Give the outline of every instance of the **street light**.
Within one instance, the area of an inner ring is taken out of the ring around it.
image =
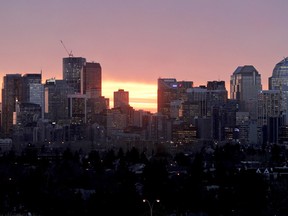
[[[153,216],[153,207],[155,202],[159,203],[161,201],[158,199],[154,200],[154,202],[152,204],[148,201],[150,200],[144,199],[143,198],[143,202],[149,203],[148,204],[150,208],[150,216]]]

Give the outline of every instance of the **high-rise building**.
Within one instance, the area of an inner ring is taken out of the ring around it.
[[[281,112],[284,117],[285,115],[285,124],[288,124],[288,77],[288,57],[287,57],[283,59],[283,60],[276,64],[273,70],[272,76],[270,77],[269,78],[269,90],[278,90],[280,91],[281,99],[281,105],[280,103],[281,108]]]
[[[34,93],[34,95],[36,94],[36,90],[33,91],[33,87],[30,87],[34,84],[41,84],[42,80],[42,74],[40,73],[32,73],[30,74],[24,74],[22,77],[22,89],[23,87],[22,94],[23,92],[22,97],[21,99],[20,97],[20,101],[23,102],[31,102],[30,100],[31,96],[32,98]],[[40,103],[39,105],[41,105]]]
[[[187,90],[188,98],[188,104],[192,105],[193,103],[194,107],[192,106],[188,107],[193,109],[191,110],[188,110],[188,112],[190,117],[192,117],[192,113],[197,114],[192,118],[199,117],[206,117],[208,112],[207,108],[207,89],[203,87],[195,87]],[[187,109],[186,111],[184,113],[187,113]],[[196,110],[195,109],[195,107],[197,107]],[[194,111],[191,111],[193,110],[194,108]],[[183,114],[185,115],[187,114]]]
[[[67,96],[68,98],[68,115],[72,122],[72,123],[77,124],[81,124],[86,123],[87,119],[87,96],[82,94],[72,94]]]
[[[42,82],[42,75],[41,73],[37,74],[35,73],[31,73],[33,74],[24,74],[22,77],[22,86],[23,90],[22,92],[23,94],[21,99],[20,100],[21,103],[32,103],[40,105],[41,109],[41,113],[42,113],[40,117],[43,118],[44,116],[44,85],[40,82]]]
[[[99,63],[91,62],[86,62],[83,67],[81,71],[81,92],[82,94],[86,94],[88,98],[97,98],[101,96],[102,96],[102,71],[101,66]]]
[[[258,93],[262,90],[261,77],[261,76],[257,70],[251,65],[246,65],[244,66],[239,66],[234,72],[231,76],[230,83],[230,98],[232,99],[236,99],[238,102],[240,106],[239,107],[240,111],[246,111],[250,112],[250,116],[253,118],[256,118],[257,105],[256,107],[255,104],[257,101],[257,97]]]
[[[69,86],[73,88],[74,89],[74,93],[80,93],[81,91],[81,71],[83,66],[86,61],[86,59],[81,57],[65,57],[67,58],[63,58],[63,80],[65,80]]]
[[[170,102],[177,99],[177,89],[178,83],[177,85],[177,80],[173,78],[159,78],[158,81],[157,103],[157,109],[158,113],[162,113],[164,115],[170,116]]]
[[[58,121],[69,118],[68,117],[68,97],[67,99],[68,94],[73,94],[74,92],[72,88],[63,80],[48,79],[47,81],[46,79],[45,90],[45,118],[49,119],[52,121],[58,122]]]
[[[278,140],[278,132],[281,125],[283,125],[281,107],[281,94],[279,90],[264,90],[266,91],[261,91],[258,96],[258,119],[257,123],[259,128],[261,129],[260,131],[262,132],[260,137],[263,144],[267,143],[268,142],[272,142],[276,143]]]
[[[207,102],[208,112],[211,112],[212,107],[221,106],[222,106],[227,103],[228,97],[228,93],[225,86],[225,81],[208,81],[207,84]]]
[[[7,74],[7,75],[3,77],[2,99],[2,129],[5,136],[11,136],[12,134],[13,124],[17,123],[16,122],[16,105],[19,99],[23,93],[22,92],[22,79],[21,74]]]
[[[119,90],[114,92],[114,108],[124,107],[129,106],[129,92],[127,91],[122,90],[124,89],[119,89]]]
[[[175,100],[182,100],[183,102],[187,100],[187,95],[186,93],[187,89],[192,88],[193,86],[193,82],[191,81],[177,81],[176,79],[172,78],[159,78],[158,81],[157,102],[157,112],[169,117],[172,117],[171,112],[171,103]]]
[[[225,83],[225,81],[208,81],[207,84],[207,90],[226,90]]]
[[[269,78],[269,90],[275,90],[288,91],[288,57],[287,57],[283,59],[283,60],[276,64],[273,70],[272,76],[270,77]]]

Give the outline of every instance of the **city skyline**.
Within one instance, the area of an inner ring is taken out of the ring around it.
[[[0,67],[0,73],[1,79],[7,74],[19,73],[23,74],[43,71],[42,82],[52,77],[62,80],[62,59],[69,56],[59,41],[63,40],[68,52],[72,52],[75,57],[82,57],[90,61],[99,62],[102,67],[103,96],[108,97],[113,101],[113,92],[122,89],[129,92],[129,100],[132,108],[157,111],[157,78],[177,78],[177,80],[192,80],[195,86],[206,85],[206,81],[217,80],[225,80],[228,92],[230,76],[238,66],[253,65],[261,75],[263,89],[268,89],[268,78],[272,75],[273,67],[287,55],[286,41],[288,30],[284,26],[288,16],[286,10],[288,2],[282,0],[272,1],[244,1],[238,2],[223,0],[215,2],[211,1],[184,1],[180,4],[174,1],[155,1],[136,2],[129,0],[119,2],[115,1],[110,2],[90,1],[85,4],[81,4],[77,1],[60,1],[38,2],[34,0],[28,0],[24,2],[16,2],[11,1],[2,3],[0,10],[0,24],[2,31],[0,42],[1,47],[0,56],[2,60]]]

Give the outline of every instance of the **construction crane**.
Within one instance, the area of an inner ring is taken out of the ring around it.
[[[69,52],[65,46],[62,40],[60,40],[60,41],[67,53],[69,57],[73,57],[72,50]]]

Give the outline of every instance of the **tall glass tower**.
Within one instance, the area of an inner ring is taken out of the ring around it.
[[[288,117],[287,113],[288,109],[288,64],[288,57],[287,57],[283,59],[283,60],[276,64],[273,70],[272,76],[270,77],[269,78],[269,90],[278,90],[280,91],[281,99],[281,112],[284,117],[285,115],[285,124],[287,124],[288,122]]]
[[[83,66],[86,61],[86,59],[81,57],[65,57],[67,58],[63,58],[63,80],[65,80],[69,86],[73,88],[74,89],[74,93],[80,93],[81,91],[81,71]]]
[[[251,118],[255,117],[256,119],[256,114],[257,110],[255,104],[257,102],[257,98],[258,94],[262,89],[261,78],[261,76],[254,66],[250,65],[247,65],[243,66],[239,66],[234,72],[231,76],[230,83],[230,98],[233,99],[237,100],[240,106],[239,109],[241,111],[250,112]]]
[[[86,62],[83,67],[81,71],[81,92],[82,94],[86,94],[88,97],[89,98],[99,98],[102,94],[102,71],[101,66],[99,63],[91,62]]]
[[[272,76],[270,77],[269,78],[269,90],[277,90],[288,91],[288,57],[287,57],[283,59],[283,60],[276,64],[273,70]]]
[[[176,100],[186,101],[188,100],[186,90],[193,87],[193,81],[178,81],[174,78],[159,78],[158,80],[157,101],[157,112],[167,116],[169,117],[173,116],[171,111],[171,102],[176,102]]]
[[[162,113],[164,115],[170,116],[170,102],[177,99],[177,90],[178,84],[176,79],[172,78],[163,78],[165,79],[159,78],[158,81],[157,101],[157,107],[158,113]]]

